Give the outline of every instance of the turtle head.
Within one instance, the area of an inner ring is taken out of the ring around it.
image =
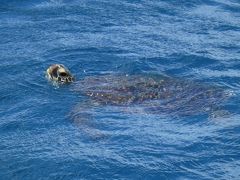
[[[60,64],[53,64],[55,65],[51,65],[47,70],[46,73],[46,77],[51,81],[58,84],[65,84],[70,83],[74,81],[74,78],[71,73],[64,65]]]

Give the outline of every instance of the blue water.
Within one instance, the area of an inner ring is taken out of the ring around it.
[[[109,1],[83,0],[21,0],[1,0],[0,7],[0,77],[1,81],[0,94],[0,179],[6,180],[11,179],[21,180],[46,179],[240,179],[240,38],[240,4],[238,0],[200,0],[196,1],[152,0],[113,0]],[[73,85],[58,88],[54,87],[44,79],[44,72],[48,66],[54,63],[61,63],[66,65],[78,79],[90,75],[122,73],[145,73],[166,74],[173,77],[219,86],[231,92],[235,95],[222,105],[228,115],[211,118],[207,116],[181,117],[174,118],[168,115],[145,113],[135,113],[129,109],[123,111],[111,106],[94,108],[88,107],[94,117],[89,118],[93,132],[104,134],[105,138],[94,138],[85,133],[81,125],[74,124],[69,115],[75,106],[86,98],[71,90]]]

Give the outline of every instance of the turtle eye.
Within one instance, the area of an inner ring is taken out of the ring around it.
[[[71,76],[70,78],[69,76],[68,81],[71,82],[73,81]]]
[[[66,72],[62,72],[58,74],[60,75],[58,76],[66,77],[67,75],[67,73]]]

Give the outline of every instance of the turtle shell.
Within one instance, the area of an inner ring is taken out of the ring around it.
[[[74,90],[79,92],[83,95],[88,96],[93,100],[99,104],[115,105],[119,106],[130,105],[136,105],[136,104],[144,106],[157,112],[167,112],[176,111],[184,113],[203,111],[206,111],[221,103],[229,97],[230,93],[219,87],[197,83],[190,81],[176,79],[165,76],[143,75],[103,75],[101,76],[92,76],[86,77],[75,84]]]

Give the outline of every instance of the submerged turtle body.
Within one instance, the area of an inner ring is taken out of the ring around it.
[[[93,101],[99,104],[123,106],[137,105],[158,113],[171,113],[171,111],[177,112],[179,114],[195,114],[198,112],[209,111],[213,109],[217,109],[218,104],[222,102],[229,97],[230,94],[221,88],[189,81],[179,80],[165,76],[147,75],[104,75],[106,76],[87,77],[77,82],[73,90],[80,92],[83,95],[89,96]]]

